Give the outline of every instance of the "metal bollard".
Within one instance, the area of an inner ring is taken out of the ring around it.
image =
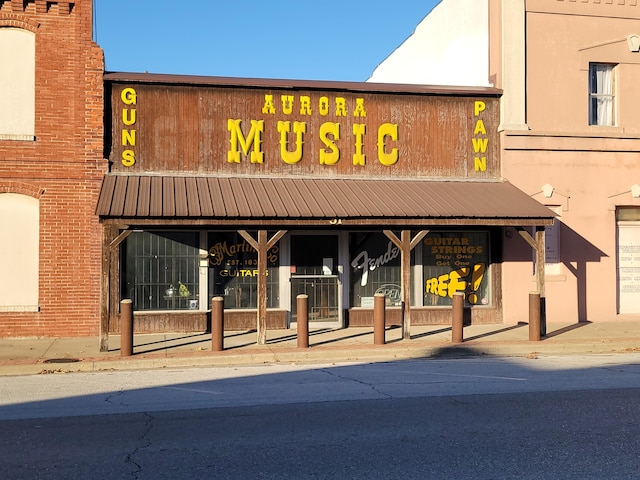
[[[540,294],[537,292],[530,292],[529,297],[529,341],[541,341],[541,323],[540,306],[541,308]]]
[[[297,301],[297,348],[309,348],[309,327],[308,304],[308,295],[304,294],[301,294],[296,297]]]
[[[385,338],[386,316],[385,304],[386,300],[385,294],[381,293],[376,293],[374,296],[374,345],[383,345],[386,343]]]
[[[212,299],[211,312],[211,321],[212,343],[212,351],[222,351],[224,348],[223,344],[224,334],[224,297],[215,297]]]
[[[121,356],[133,356],[133,314],[132,299],[123,299],[121,302],[120,327],[121,335]]]
[[[452,309],[452,343],[463,343],[463,324],[464,306],[464,302],[465,294],[462,292],[455,292],[453,296]]]

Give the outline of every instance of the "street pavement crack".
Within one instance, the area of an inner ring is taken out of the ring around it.
[[[122,402],[117,402],[113,400],[122,395],[125,393],[123,390],[119,390],[121,391],[114,392],[111,394],[106,396],[104,402],[105,400],[105,403],[113,404],[126,405],[126,404]]]
[[[337,374],[334,369],[321,369],[319,370],[329,375],[343,380],[347,380],[364,385],[368,387],[373,391],[382,396],[388,398],[394,398],[393,395],[383,392],[377,388],[374,384],[367,382],[361,380],[356,378],[344,375]]]
[[[149,434],[153,427],[154,417],[147,412],[144,413],[146,420],[142,433],[138,440],[138,445],[126,456],[125,463],[132,465],[131,477],[135,480],[142,478],[143,466],[138,456],[141,451],[151,446],[151,440]]]

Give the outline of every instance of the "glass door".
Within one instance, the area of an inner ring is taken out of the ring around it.
[[[310,325],[321,323],[328,326],[339,326],[341,319],[339,303],[341,285],[338,273],[338,262],[339,240],[338,235],[293,235],[291,237],[291,301],[292,322],[297,322],[297,296],[301,294],[308,294],[309,318]]]

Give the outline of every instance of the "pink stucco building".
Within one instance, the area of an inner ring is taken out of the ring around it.
[[[377,82],[493,86],[502,90],[500,127],[502,175],[516,186],[557,213],[557,222],[546,231],[545,289],[547,321],[608,321],[619,317],[632,318],[640,315],[640,103],[640,3],[635,0],[442,0],[418,26],[413,34],[374,71],[369,81]],[[502,281],[505,323],[514,323],[526,317],[528,292],[536,289],[536,279],[531,262],[531,250],[515,231],[504,230]]]

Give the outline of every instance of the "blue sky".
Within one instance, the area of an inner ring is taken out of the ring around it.
[[[412,33],[417,25],[441,0],[247,0],[243,1],[215,0],[95,0],[95,35],[98,43],[104,50],[107,71],[140,72],[238,77],[350,81],[365,81],[379,64]]]

